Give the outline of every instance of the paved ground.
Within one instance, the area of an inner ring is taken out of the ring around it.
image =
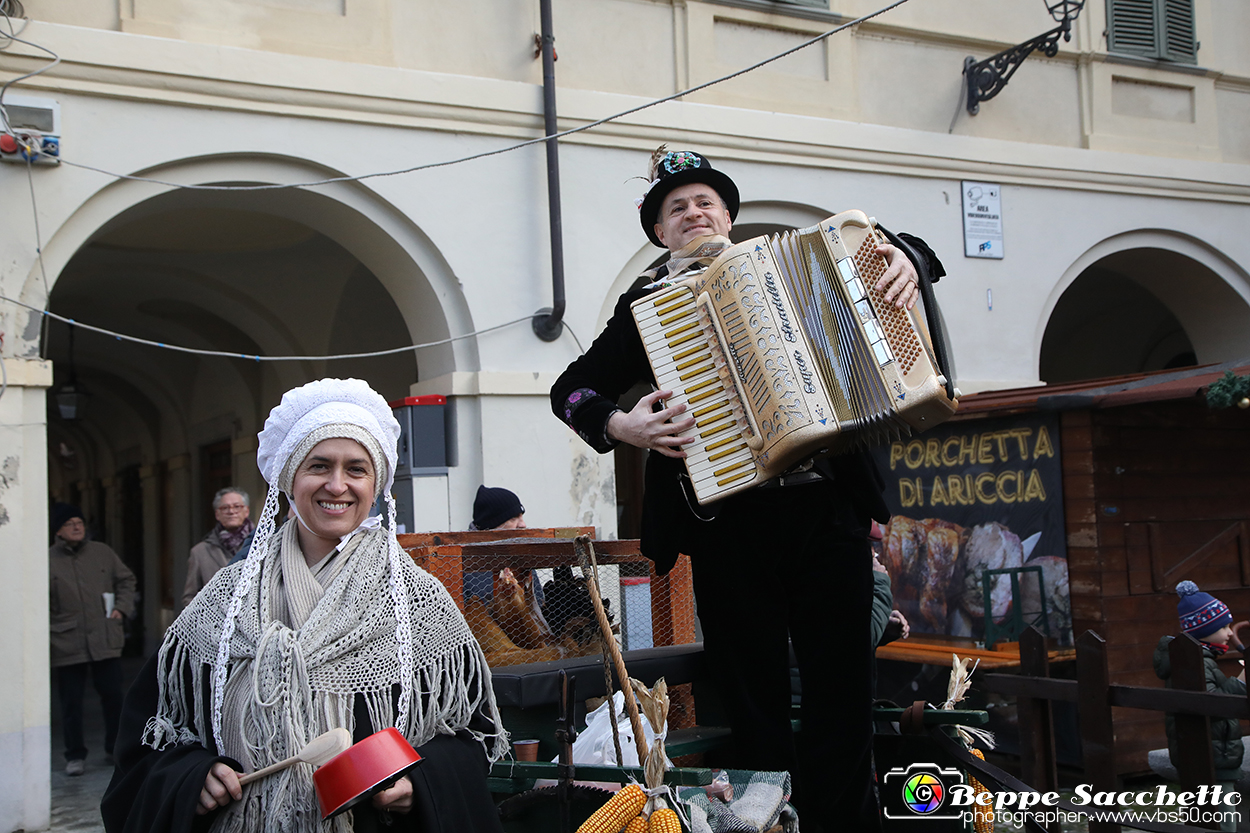
[[[51,793],[51,833],[104,833],[99,811],[100,800],[111,778],[113,769],[105,760],[103,748],[104,733],[100,702],[89,682],[84,702],[84,719],[86,743],[89,750],[84,776],[70,777],[65,774],[64,745],[61,732],[60,706],[54,678],[52,688],[51,736],[52,750]],[[124,663],[124,677],[127,686],[140,667],[141,660],[127,658]]]

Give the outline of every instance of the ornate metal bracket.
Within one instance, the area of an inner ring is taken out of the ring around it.
[[[966,58],[964,68],[967,93],[967,111],[972,115],[979,113],[979,104],[996,96],[1007,84],[1010,78],[1029,55],[1038,50],[1048,57],[1057,55],[1060,36],[1066,41],[1071,41],[1071,18],[1065,18],[1059,27],[979,62],[972,55]]]

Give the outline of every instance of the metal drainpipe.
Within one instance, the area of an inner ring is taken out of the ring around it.
[[[556,138],[546,141],[547,177],[549,212],[553,307],[538,310],[532,319],[533,332],[543,341],[552,342],[561,335],[566,304],[562,239],[562,220],[560,200],[558,147]],[[554,70],[555,55],[552,22],[551,0],[540,0],[541,32],[541,51],[543,66],[543,82],[545,135],[552,136],[557,132],[556,92]]]

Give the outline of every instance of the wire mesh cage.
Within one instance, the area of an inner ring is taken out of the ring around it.
[[[400,543],[419,565],[441,580],[460,607],[492,667],[503,667],[602,655],[605,629],[598,616],[601,609],[611,636],[621,650],[628,651],[696,642],[697,630],[690,571],[684,559],[667,576],[654,576],[650,561],[640,554],[636,540],[590,542],[595,554],[590,577],[579,562],[572,539],[578,534],[593,534],[593,528],[555,528],[399,535]]]

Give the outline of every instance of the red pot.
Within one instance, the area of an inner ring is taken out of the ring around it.
[[[390,787],[404,774],[423,759],[395,728],[388,728],[364,739],[333,758],[314,772],[314,781],[323,821]]]

